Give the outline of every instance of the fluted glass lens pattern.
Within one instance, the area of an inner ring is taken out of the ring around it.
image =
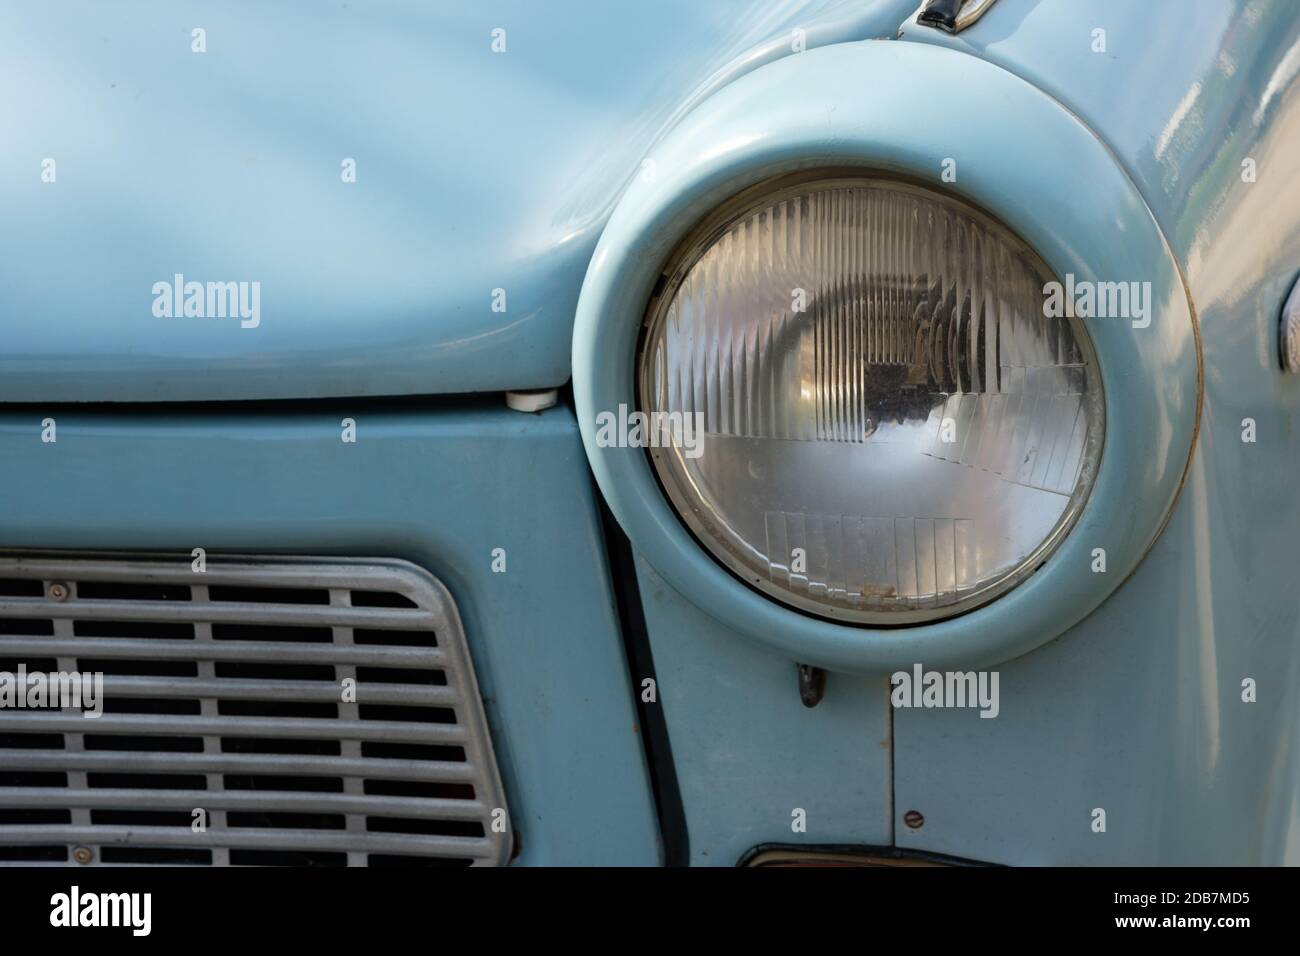
[[[1102,445],[1103,403],[1095,360],[1078,319],[1046,317],[1043,288],[1055,277],[1012,233],[966,204],[936,192],[885,180],[835,180],[788,189],[719,221],[675,266],[647,321],[639,368],[640,409],[664,438],[649,449],[658,477],[684,520],[716,558],[751,585],[795,607],[831,618],[862,623],[909,623],[949,616],[988,600],[1034,571],[1072,524],[1091,484]]]

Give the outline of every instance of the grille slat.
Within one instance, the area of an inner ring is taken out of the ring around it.
[[[185,810],[201,807],[208,810],[252,810],[371,815],[416,819],[481,820],[491,809],[476,801],[424,798],[417,800],[393,797],[293,792],[176,790],[160,791],[113,788],[92,789],[52,788],[0,788],[0,808],[27,808],[56,805],[67,808]]]
[[[17,731],[48,732],[71,734],[123,734],[169,736],[198,736],[253,737],[364,740],[378,739],[416,743],[464,743],[468,738],[463,726],[451,724],[386,721],[352,721],[306,718],[256,717],[218,717],[130,714],[105,714],[97,718],[87,718],[75,713],[63,714],[51,711],[51,716],[28,710],[14,719],[6,729]]]
[[[235,679],[165,678],[104,676],[103,689],[106,697],[210,698],[260,700],[272,695],[278,700],[311,702],[320,701],[339,702],[340,693],[337,681],[246,680]],[[357,698],[372,704],[452,706],[460,701],[453,688],[444,687],[382,683],[378,684],[356,683]]]
[[[349,559],[313,559],[307,564],[276,559],[263,562],[244,560],[232,563],[219,563],[214,557],[198,583],[210,588],[216,586],[304,589],[322,589],[321,571],[346,575],[346,588],[351,591],[373,591],[402,594],[421,606],[418,595],[426,591],[424,583],[395,576],[390,563],[364,563]],[[86,558],[77,560],[76,577],[87,581],[166,586],[171,584],[194,585],[197,573],[180,580],[176,570],[189,575],[188,558],[165,563],[130,560]],[[13,558],[0,575],[3,579],[66,580],[69,574],[68,559],[38,558]]]
[[[0,767],[5,771],[87,770],[91,771],[134,770],[145,772],[165,770],[180,773],[266,774],[343,777],[350,776],[433,782],[462,782],[475,780],[482,772],[470,763],[372,758],[368,759],[316,756],[204,753],[166,753],[105,751],[71,752],[34,749],[0,749]]]
[[[310,627],[345,626],[349,627],[398,630],[428,628],[434,623],[429,611],[376,608],[326,607],[210,601],[203,603],[191,602],[94,600],[54,603],[42,599],[0,598],[0,617],[30,618],[37,615],[53,619],[92,618],[119,621],[164,622],[191,622],[200,617],[211,623],[253,624]]]
[[[499,839],[481,838],[408,834],[278,829],[268,836],[268,832],[249,828],[214,828],[201,835],[184,828],[99,826],[38,825],[26,827],[0,826],[0,846],[66,845],[180,847],[208,848],[213,842],[229,848],[255,849],[318,850],[324,847],[334,851],[393,854],[407,856],[443,856],[474,858],[485,862],[494,860],[500,853]]]
[[[415,668],[444,668],[445,654],[436,648],[367,646],[343,646],[331,644],[285,644],[249,641],[213,642],[156,640],[136,641],[128,639],[34,639],[20,636],[0,635],[0,655],[7,657],[38,653],[43,656],[169,660],[194,660],[320,664],[326,663]]]
[[[103,714],[92,720],[75,711],[0,709],[0,865],[66,865],[76,858],[94,865],[316,865],[421,863],[499,866],[513,846],[508,817],[470,658],[454,602],[439,582],[406,562],[333,559],[240,559],[208,556],[207,572],[197,573],[184,561],[0,558],[0,670],[25,661],[29,670],[102,671]],[[203,811],[206,828],[191,829],[195,809]]]

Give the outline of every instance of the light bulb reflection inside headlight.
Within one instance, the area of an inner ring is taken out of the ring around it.
[[[667,283],[649,311],[638,369],[641,410],[701,421],[704,431],[690,457],[678,443],[650,450],[659,479],[685,522],[714,557],[749,584],[794,607],[839,620],[878,624],[908,623],[949,616],[989,600],[1033,572],[1066,533],[1086,499],[1100,456],[1104,418],[1100,380],[1089,342],[1077,319],[1044,317],[1042,288],[1055,278],[1037,256],[1005,228],[966,203],[925,188],[891,180],[824,178],[740,198],[706,222],[669,267]]]

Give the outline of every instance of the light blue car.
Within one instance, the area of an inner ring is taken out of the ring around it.
[[[293,4],[64,1],[0,5],[0,809],[0,864],[330,865],[1213,864],[1300,864],[1300,286],[1300,8],[1291,0],[711,0]]]

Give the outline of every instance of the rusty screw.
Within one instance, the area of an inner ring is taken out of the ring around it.
[[[56,601],[63,601],[69,596],[69,588],[64,584],[56,582],[50,584],[47,594],[50,599]]]
[[[80,846],[73,849],[72,854],[74,861],[80,864],[89,864],[93,859],[93,852],[89,847]]]
[[[913,810],[909,810],[904,815],[904,822],[906,826],[912,829],[918,829],[922,827],[924,823],[924,817],[919,811]]]

